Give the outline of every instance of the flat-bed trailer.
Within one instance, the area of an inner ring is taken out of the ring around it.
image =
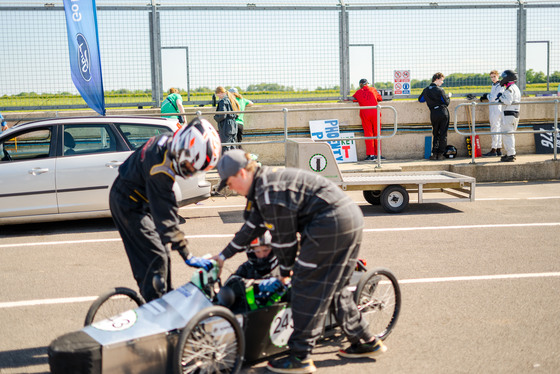
[[[327,142],[316,142],[310,139],[298,139],[292,138],[287,141],[287,149],[286,166],[300,168],[317,173],[332,181],[346,191],[363,191],[364,198],[372,205],[381,205],[388,213],[400,213],[408,206],[409,193],[418,193],[418,203],[440,203],[468,201],[473,202],[475,198],[475,190],[476,180],[472,177],[446,171],[387,172],[359,173],[341,173],[331,148]],[[426,193],[443,193],[445,197],[425,198]]]

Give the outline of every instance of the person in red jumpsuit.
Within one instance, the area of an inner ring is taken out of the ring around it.
[[[362,79],[359,81],[360,89],[353,94],[354,102],[358,102],[360,106],[377,106],[378,102],[382,101],[382,97],[374,87],[370,87],[367,79]],[[360,111],[360,116],[362,121],[362,125],[365,137],[378,136],[377,109],[364,109]],[[367,158],[366,156],[365,161],[376,161],[378,156],[384,159],[380,154],[377,154],[377,139],[373,139],[371,140],[365,140]]]

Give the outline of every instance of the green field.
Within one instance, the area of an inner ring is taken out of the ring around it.
[[[52,94],[44,95],[34,95],[15,95],[11,96],[5,95],[0,98],[0,107],[26,107],[32,110],[38,107],[53,107],[53,109],[62,106],[67,106],[71,105],[81,107],[85,107],[86,105],[81,96],[65,94],[61,95]],[[284,104],[286,99],[297,99],[299,103],[303,99],[314,99],[330,97],[339,97],[340,94],[338,90],[316,90],[314,91],[294,91],[242,92],[243,96],[256,102],[266,100],[269,104],[278,99],[282,99]],[[151,102],[151,94],[140,93],[138,94],[110,94],[105,96],[105,100],[107,107],[111,107],[111,104],[126,104],[130,103],[130,107],[134,108],[139,103],[146,103]],[[470,93],[478,93],[489,92],[489,86],[474,86],[446,87],[444,84],[443,89],[456,95],[464,95]],[[190,101],[201,101],[211,102],[212,98],[212,92],[190,93]],[[527,91],[546,91],[546,83],[527,84]],[[411,90],[414,96],[420,95],[422,88],[415,88]],[[550,83],[550,90],[555,92],[558,88],[558,83]],[[186,92],[181,92],[186,107],[188,107]]]

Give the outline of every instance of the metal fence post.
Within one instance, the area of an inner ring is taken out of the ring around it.
[[[152,0],[151,7],[151,11],[149,15],[150,39],[151,68],[152,90],[152,100],[155,106],[159,107],[163,99],[162,76],[161,53],[161,32],[159,18],[159,13],[157,10],[156,0]]]
[[[340,0],[339,27],[339,45],[340,67],[340,92],[342,100],[346,100],[350,93],[349,70],[349,37],[348,14],[344,0]]]
[[[519,7],[517,13],[517,64],[518,82],[518,86],[523,94],[526,90],[526,55],[527,33],[527,12],[525,8],[524,4],[522,0],[518,0]]]

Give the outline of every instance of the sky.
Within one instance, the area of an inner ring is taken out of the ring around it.
[[[332,10],[274,11],[181,10],[160,10],[164,90],[172,86],[187,89],[186,47],[189,55],[189,84],[191,89],[198,87],[234,86],[242,88],[255,83],[275,83],[300,89],[339,86],[340,63],[338,44],[339,12],[332,7],[339,1],[255,1],[259,5],[293,5],[330,6]],[[437,9],[421,10],[404,8],[399,10],[349,10],[350,81],[355,87],[361,78],[378,81],[392,81],[393,70],[411,70],[412,79],[429,79],[435,72],[454,73],[486,73],[492,70],[515,69],[516,37],[516,9]],[[44,2],[0,0],[0,16],[3,20],[0,36],[0,48],[4,57],[0,62],[0,94],[16,94],[23,91],[46,92],[76,92],[70,80],[65,24],[63,11],[2,11],[2,6],[43,6]],[[123,89],[151,89],[148,13],[137,11],[117,12],[98,10],[101,55],[105,90]],[[558,23],[560,8],[528,9],[527,41],[551,40],[551,72],[560,71],[560,36]],[[546,72],[546,44],[527,44],[527,69]],[[208,6],[220,4],[246,6],[247,2],[235,1],[179,1],[157,0],[163,6],[174,5]],[[118,5],[145,6],[150,0],[120,0]],[[352,0],[345,3],[353,6],[363,4],[384,4],[380,2]],[[396,0],[390,4],[428,4],[425,2]],[[114,1],[97,0],[97,6],[114,5]],[[61,7],[62,0],[48,1]],[[374,62],[372,67],[372,45],[374,50]],[[514,1],[500,3],[512,5]]]

